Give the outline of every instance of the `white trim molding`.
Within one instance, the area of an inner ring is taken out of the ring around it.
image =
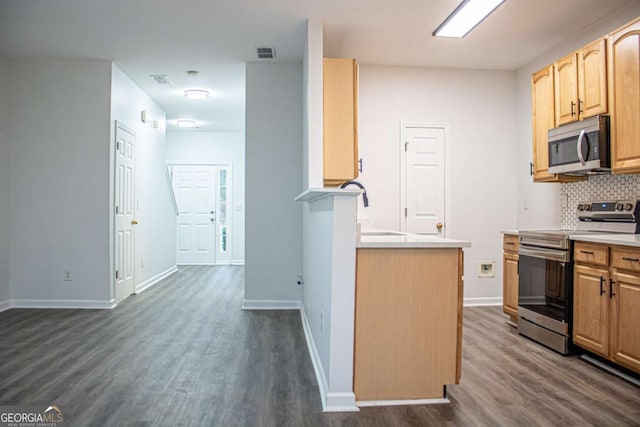
[[[504,303],[502,297],[479,297],[475,298],[464,298],[463,302],[463,306],[469,306],[467,307],[476,306],[500,306]]]
[[[174,265],[168,269],[152,277],[140,284],[136,286],[136,294],[139,294],[160,282],[162,280],[177,272],[178,270],[177,266]]]
[[[319,389],[323,411],[324,413],[326,406],[326,397],[328,386],[326,375],[323,368],[317,348],[313,339],[305,308],[302,304],[300,310],[302,325],[309,352],[316,377]]]
[[[313,338],[304,305],[301,305],[300,311],[302,324],[304,333],[312,363],[318,384],[323,412],[358,412],[359,408],[354,405],[355,400],[355,396],[354,392],[348,393],[327,392],[328,388],[328,381],[322,365],[318,351]]]
[[[347,393],[343,393],[329,392],[326,396],[326,403],[323,408],[323,412],[359,412],[359,407],[355,403],[356,401],[354,392]]]
[[[112,309],[116,307],[117,303],[115,299],[102,301],[100,300],[55,300],[13,299],[11,302],[11,308],[26,309]]]
[[[360,407],[390,406],[407,405],[414,405],[437,404],[443,404],[450,403],[449,399],[445,398],[434,398],[430,399],[422,399],[400,400],[390,400],[368,401],[357,401],[356,404]]]
[[[299,310],[301,306],[301,301],[297,300],[251,300],[243,299],[242,310]]]
[[[245,260],[243,259],[232,259],[231,261],[231,265],[236,266],[244,266],[245,264]]]
[[[0,301],[0,312],[2,312],[8,310],[12,308],[11,301],[12,300],[7,300],[3,301]]]

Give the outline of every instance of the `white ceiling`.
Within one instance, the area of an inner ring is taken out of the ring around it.
[[[307,18],[322,20],[325,33],[325,56],[356,57],[361,64],[376,64],[512,70],[518,69],[564,40],[569,39],[626,5],[640,0],[508,0],[464,39],[441,39],[430,36],[435,29],[462,0],[184,0],[0,0],[0,55],[18,59],[55,58],[112,60],[166,111],[170,131],[172,123],[181,118],[194,118],[202,123],[199,130],[239,130],[244,128],[244,62],[257,61],[255,50],[257,46],[274,46],[278,62],[301,62]],[[210,89],[213,97],[205,101],[188,101],[181,95],[186,88]],[[167,74],[174,83],[170,87],[157,85],[149,74]],[[197,70],[202,73],[196,78],[188,78],[186,70]]]

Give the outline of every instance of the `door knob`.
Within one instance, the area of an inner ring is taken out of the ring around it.
[[[137,225],[138,223],[138,221],[136,220],[132,220],[131,223],[131,225]]]
[[[438,231],[441,231],[443,227],[443,224],[441,223],[437,223],[436,228],[437,226]]]

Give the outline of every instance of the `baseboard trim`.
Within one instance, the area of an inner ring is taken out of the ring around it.
[[[22,309],[112,309],[116,307],[117,303],[115,299],[103,301],[97,300],[42,300],[20,299],[13,299],[11,302],[11,308]]]
[[[346,393],[342,393],[328,392],[326,398],[326,403],[323,408],[323,412],[359,412],[359,408],[356,404],[356,400],[354,392]]]
[[[299,310],[301,306],[301,302],[297,300],[248,300],[243,300],[242,309],[245,310]]]
[[[502,306],[503,302],[502,297],[479,297],[477,298],[464,298],[463,302],[463,306]]]
[[[178,270],[177,266],[175,265],[168,269],[154,276],[140,284],[136,286],[136,294],[141,293],[155,285],[165,278],[177,272]]]
[[[406,405],[414,405],[437,404],[445,404],[450,403],[449,399],[445,398],[434,398],[430,399],[422,399],[400,400],[388,400],[366,401],[356,401],[357,406],[362,407],[391,406]]]
[[[7,300],[5,301],[0,301],[0,312],[6,311],[12,308],[11,304],[11,300]]]
[[[303,304],[302,304],[300,309],[302,325],[308,349],[318,384],[322,407],[324,412],[326,408],[326,397],[328,386],[328,384],[324,370],[311,332],[306,311]]]
[[[231,260],[231,265],[238,266],[244,266],[245,264],[245,260],[243,259],[238,259],[234,260]]]
[[[355,404],[355,395],[353,392],[349,393],[343,393],[327,392],[328,388],[328,383],[311,331],[310,326],[303,303],[300,308],[302,325],[308,349],[318,384],[323,412],[358,412],[359,408]]]

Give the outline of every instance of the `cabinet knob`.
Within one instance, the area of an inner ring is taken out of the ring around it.
[[[443,227],[443,224],[441,223],[437,223],[436,228],[437,226],[438,231],[441,231]]]

